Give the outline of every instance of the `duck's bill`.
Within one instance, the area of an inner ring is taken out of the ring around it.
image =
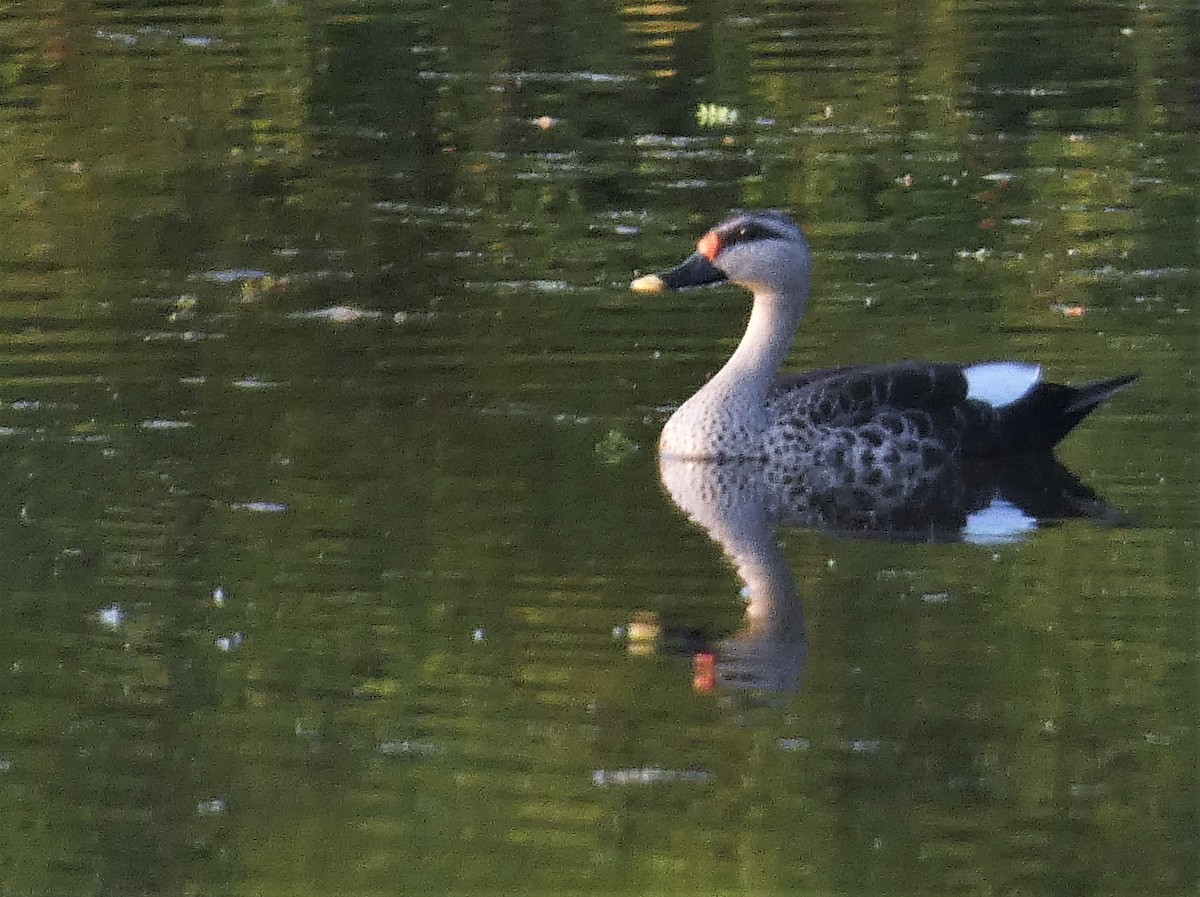
[[[695,253],[678,266],[661,274],[644,275],[631,282],[630,287],[634,292],[654,293],[666,290],[676,290],[716,283],[726,279],[726,275],[699,253]]]

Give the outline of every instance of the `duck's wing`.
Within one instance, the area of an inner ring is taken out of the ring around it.
[[[902,422],[905,430],[942,442],[955,453],[966,436],[991,427],[995,419],[995,409],[987,403],[969,399],[970,384],[962,366],[948,363],[901,362],[893,364],[846,367],[798,374],[779,381],[770,401],[779,420],[789,420],[799,426],[838,430],[853,430],[882,422],[891,430]]]
[[[968,400],[968,381],[959,365],[904,362],[895,364],[847,367],[802,373],[778,381],[768,400],[768,418],[772,422],[765,434],[768,457],[787,459],[786,463],[816,471],[831,471],[844,479],[914,481],[918,471],[932,471],[964,454],[964,444],[978,442],[994,423],[995,412],[985,403]]]
[[[943,363],[900,362],[895,364],[851,366],[800,373],[780,378],[771,397],[809,415],[814,423],[829,423],[869,415],[874,411],[920,409],[926,410],[956,406],[967,399],[969,384],[962,365]]]
[[[846,367],[801,373],[778,381],[769,399],[772,418],[791,428],[851,435],[877,431],[916,434],[928,445],[939,446],[961,458],[1050,450],[1078,423],[1105,400],[1137,379],[1136,373],[1074,387],[1041,382],[1039,365],[999,362],[964,365],[949,363],[900,362],[895,364]]]

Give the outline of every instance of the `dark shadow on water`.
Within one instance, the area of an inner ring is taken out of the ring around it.
[[[660,636],[665,650],[691,653],[696,663],[696,687],[752,690],[767,694],[795,691],[800,687],[808,647],[802,605],[793,574],[774,536],[777,526],[808,528],[845,538],[924,544],[1009,544],[1030,538],[1035,531],[1067,519],[1089,519],[1101,525],[1128,525],[1126,516],[1098,496],[1051,455],[1031,455],[941,469],[896,488],[872,490],[839,481],[827,471],[788,469],[760,462],[716,462],[660,458],[661,483],[677,506],[719,546],[743,583],[746,606],[743,625],[732,635],[709,645],[668,632]]]

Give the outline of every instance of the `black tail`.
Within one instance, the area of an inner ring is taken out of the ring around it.
[[[1107,399],[1136,381],[1140,375],[1136,373],[1074,387],[1050,383],[1040,384],[1027,396],[1006,410],[1000,421],[1007,452],[1047,451],[1053,448],[1092,411]]]
[[[1069,388],[1074,394],[1072,401],[1064,410],[1065,414],[1076,415],[1072,427],[1101,403],[1136,381],[1141,374],[1133,373],[1106,380],[1093,382],[1077,388]]]

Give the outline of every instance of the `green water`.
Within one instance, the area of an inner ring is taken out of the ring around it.
[[[1089,895],[1195,895],[1199,880],[1196,406],[1200,22],[1191,3],[781,3],[19,3],[0,10],[0,614],[0,895],[590,893]],[[1076,382],[1138,370],[1143,379],[1096,413],[1061,447],[1060,460],[1118,511],[1120,524],[1073,519],[1004,544],[887,544],[795,528],[775,532],[805,625],[793,690],[765,693],[704,685],[704,656],[744,624],[740,581],[717,545],[678,510],[660,484],[653,446],[665,414],[719,367],[741,333],[747,304],[733,289],[646,298],[626,290],[631,276],[675,263],[730,207],[783,206],[804,223],[815,252],[815,292],[791,360],[797,368],[910,358],[1038,360],[1053,380]]]

